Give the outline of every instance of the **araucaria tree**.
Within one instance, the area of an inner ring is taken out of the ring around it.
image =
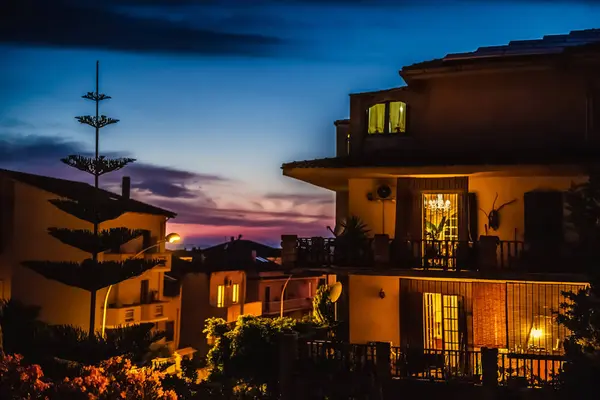
[[[100,129],[118,122],[118,120],[99,114],[99,103],[111,98],[99,92],[99,62],[96,66],[96,92],[89,92],[81,97],[95,102],[95,116],[80,116],[75,118],[81,123],[95,128],[95,156],[70,155],[60,160],[67,165],[94,176],[94,187],[90,189],[88,194],[78,193],[78,200],[68,199],[53,199],[49,201],[58,209],[90,224],[91,229],[75,229],[51,227],[47,230],[49,234],[63,243],[89,253],[90,257],[80,262],[68,261],[59,262],[47,261],[27,261],[22,264],[49,279],[90,292],[90,309],[89,332],[90,337],[95,334],[96,304],[96,295],[98,290],[139,275],[159,264],[161,261],[134,258],[119,262],[115,261],[99,261],[99,254],[108,251],[119,251],[120,246],[144,234],[145,230],[131,229],[125,227],[119,228],[101,229],[101,224],[117,218],[129,210],[128,199],[118,198],[99,188],[99,178],[104,175],[121,169],[136,160],[129,158],[109,158],[99,154],[99,137]]]

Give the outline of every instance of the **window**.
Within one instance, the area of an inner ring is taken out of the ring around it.
[[[399,102],[392,102],[380,103],[370,107],[368,110],[368,134],[375,134],[406,133],[406,118],[407,108],[406,103],[397,101]]]
[[[225,286],[223,285],[218,285],[217,290],[217,307],[224,307],[225,303]]]
[[[125,312],[125,322],[133,322],[134,320],[134,309],[127,309]]]
[[[234,303],[238,303],[239,301],[239,284],[233,284],[232,289],[232,302]]]

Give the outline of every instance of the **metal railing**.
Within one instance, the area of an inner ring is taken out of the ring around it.
[[[399,379],[437,381],[458,381],[481,385],[484,378],[484,353],[480,350],[449,350],[390,347],[389,360],[384,353],[385,360],[378,359],[377,347],[375,343],[363,344],[354,344],[324,341],[299,342],[299,360],[305,368],[313,368],[336,372],[340,371],[372,373],[377,370],[377,365],[383,363],[389,365],[391,378]],[[506,386],[537,387],[552,386],[556,384],[558,375],[565,361],[564,356],[558,355],[527,353],[498,353],[497,359],[494,352],[491,359],[487,357],[488,373],[497,374],[498,385]],[[495,361],[497,368],[493,368]]]
[[[520,353],[498,353],[498,367],[499,383],[505,385],[514,385],[530,387],[540,387],[556,384],[558,375],[565,363],[565,359],[563,355]]]
[[[386,265],[391,268],[409,268],[451,270],[479,270],[484,264],[490,268],[511,269],[519,268],[525,248],[525,243],[521,241],[498,241],[490,256],[489,248],[484,248],[479,241],[439,240],[389,240],[383,249],[379,247],[376,251],[373,239],[368,239],[358,243],[345,243],[339,239],[331,238],[313,237],[313,238],[297,238],[296,258],[297,262],[303,265],[324,266],[344,266],[365,267]]]
[[[320,341],[311,341],[307,342],[299,343],[299,358],[304,364],[308,364],[318,368],[325,366],[331,371],[340,370],[344,370],[349,372],[366,371],[373,371],[375,367],[376,357],[375,345],[365,344],[354,344],[338,342]]]
[[[283,301],[283,306],[284,312],[292,311],[296,310],[311,309],[312,307],[312,299],[308,298],[295,298],[293,299],[287,299]],[[263,312],[266,314],[271,313],[279,313],[281,308],[281,301],[272,301],[270,302],[264,302]]]
[[[455,379],[460,379],[472,381],[476,383],[480,382],[482,373],[481,356],[481,352],[473,350],[449,350],[427,349],[402,349],[398,347],[392,347],[391,354],[391,359],[392,376],[400,378],[411,378],[432,380],[437,381]]]

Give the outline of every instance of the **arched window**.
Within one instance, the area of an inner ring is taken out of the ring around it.
[[[398,101],[375,104],[369,108],[367,112],[368,122],[368,134],[383,134],[406,133],[406,120],[407,106],[405,102]]]

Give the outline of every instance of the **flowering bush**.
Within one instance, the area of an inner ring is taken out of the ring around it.
[[[40,365],[23,365],[22,362],[23,357],[19,355],[0,355],[0,398],[5,399],[44,399],[48,397],[44,394],[50,389],[51,385],[43,380],[44,375]]]
[[[95,366],[88,366],[84,367],[81,375],[71,379],[67,378],[57,386],[56,392],[63,398],[69,396],[74,397],[75,394],[83,394],[82,398],[91,399],[133,399],[156,400],[165,400],[178,399],[174,391],[164,391],[161,381],[163,374],[148,368],[135,368],[129,360],[121,357],[114,357]]]
[[[174,400],[178,398],[176,393],[171,390],[164,390],[162,384],[163,374],[148,368],[137,368],[131,364],[130,360],[120,357],[115,357],[102,362],[97,366],[84,366],[78,375],[55,383],[45,380],[43,372],[39,365],[23,365],[21,355],[0,355],[0,399],[25,399],[29,400],[40,399],[69,399],[106,400],[121,399],[160,400]]]

